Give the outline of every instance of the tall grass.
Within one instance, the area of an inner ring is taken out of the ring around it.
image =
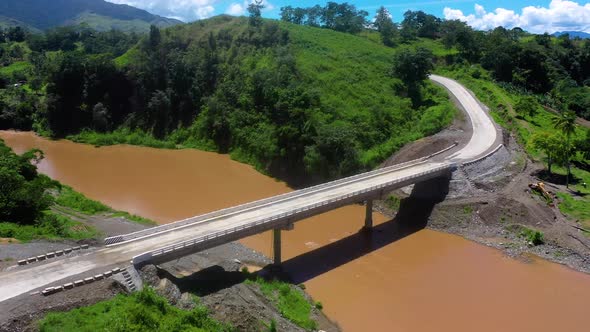
[[[317,323],[311,318],[312,306],[306,299],[303,294],[303,291],[288,283],[276,280],[268,281],[261,278],[252,278],[246,281],[247,283],[256,284],[259,286],[263,294],[274,303],[281,314],[283,316],[295,324],[308,330],[313,330],[317,329]]]
[[[148,287],[131,295],[118,295],[113,299],[97,303],[93,305],[72,310],[68,312],[50,313],[40,321],[38,327],[41,332],[84,332],[107,331],[190,331],[235,331],[231,326],[218,322],[209,317],[207,308],[200,306],[188,312],[170,305],[166,299],[156,294],[153,289]]]
[[[85,214],[90,215],[96,214],[102,212],[108,212],[112,210],[109,207],[97,201],[89,199],[82,194],[75,191],[70,187],[62,185],[58,195],[55,202],[59,205],[67,207]]]
[[[72,220],[68,218],[54,213],[50,211],[46,211],[40,219],[35,224],[29,225],[24,225],[7,222],[0,222],[0,237],[5,238],[14,238],[22,242],[28,242],[33,240],[42,239],[59,240],[68,239],[77,241],[78,240],[95,238],[100,235],[98,231],[91,226],[78,222]]]

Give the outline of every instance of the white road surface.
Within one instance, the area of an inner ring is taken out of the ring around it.
[[[458,162],[470,161],[494,148],[497,135],[496,128],[487,114],[469,92],[455,81],[443,77],[432,75],[431,79],[445,86],[459,101],[468,114],[473,126],[473,136],[466,146],[443,161],[437,162],[423,162],[399,169],[394,167],[389,171],[377,174],[371,174],[352,181],[324,187],[320,190],[310,192],[304,195],[297,195],[252,209],[215,218],[209,221],[202,221],[193,225],[167,231],[154,235],[92,251],[80,256],[63,258],[16,268],[8,271],[0,272],[0,302],[45,286],[56,286],[65,282],[72,282],[76,276],[103,267],[127,264],[134,256],[177,243],[241,226],[253,224],[257,221],[289,211],[309,207],[320,202],[335,199],[356,191],[366,189],[389,182],[395,179],[400,179],[426,172]]]

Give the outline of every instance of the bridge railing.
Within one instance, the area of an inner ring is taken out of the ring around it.
[[[254,230],[259,229],[257,233],[272,229],[276,221],[285,221],[287,218],[316,209],[355,197],[357,197],[391,187],[402,182],[406,182],[410,180],[453,168],[455,164],[448,164],[423,172],[394,180],[350,193],[334,198],[268,217],[251,223],[245,224],[221,231],[209,234],[158,249],[133,257],[133,264],[141,264],[149,261],[153,258],[162,255],[204,244],[215,239],[246,231],[250,233]]]
[[[201,222],[205,222],[218,217],[224,216],[265,205],[292,198],[333,187],[363,179],[377,176],[382,174],[407,168],[419,164],[424,163],[430,156],[403,163],[394,165],[387,167],[364,173],[329,182],[299,190],[286,193],[263,199],[223,209],[198,216],[185,219],[175,222],[127,234],[110,237],[105,239],[105,244],[108,245],[123,242],[148,236],[185,226]]]

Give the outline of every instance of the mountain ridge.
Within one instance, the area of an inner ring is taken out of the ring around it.
[[[159,16],[138,8],[127,5],[114,4],[103,0],[1,0],[0,5],[0,21],[9,26],[13,26],[17,23],[22,22],[31,30],[45,30],[60,26],[84,23],[90,21],[92,27],[98,30],[109,30],[114,28],[126,31],[144,32],[149,30],[151,24],[161,27],[166,27],[184,23],[178,20]],[[53,15],[45,15],[50,11]],[[94,20],[87,20],[90,16]]]
[[[590,33],[588,33],[580,31],[565,31],[561,32],[560,31],[553,33],[553,36],[557,36],[556,37],[567,34],[572,38],[574,38],[578,37],[584,39],[590,39]]]

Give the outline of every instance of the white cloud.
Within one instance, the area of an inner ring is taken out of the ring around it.
[[[241,3],[235,2],[230,4],[228,8],[226,9],[225,13],[230,15],[237,16],[241,16],[245,14],[249,4],[253,2],[253,0],[247,1],[249,0],[245,0]],[[262,3],[264,6],[263,12],[270,11],[274,9],[275,8],[273,4],[266,0],[263,0]]]
[[[245,14],[246,8],[242,5],[244,4],[237,3],[233,3],[227,8],[226,13],[227,14],[235,16],[240,16]]]
[[[118,4],[125,4],[146,10],[152,13],[167,17],[181,18],[184,21],[192,21],[196,19],[200,19],[209,17],[214,13],[215,9],[214,5],[221,0],[107,0],[107,1]]]
[[[538,33],[562,31],[579,31],[590,32],[590,2],[583,5],[573,1],[563,0],[552,0],[548,8],[542,7],[528,6],[522,9],[521,13],[519,14],[512,10],[501,8],[497,8],[492,12],[487,12],[484,7],[478,4],[475,5],[475,14],[466,15],[460,10],[446,7],[443,12],[445,19],[458,19],[467,23],[476,29],[487,30],[500,26],[508,28],[519,27],[531,32]]]

